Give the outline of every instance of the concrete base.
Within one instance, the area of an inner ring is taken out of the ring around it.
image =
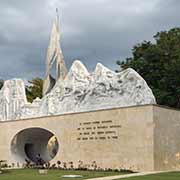
[[[141,106],[103,110],[89,112],[77,113],[22,120],[10,121],[0,123],[0,159],[4,159],[8,161],[8,164],[14,163],[18,166],[24,163],[26,158],[28,159],[24,145],[30,141],[36,147],[35,153],[39,153],[44,152],[43,147],[45,148],[50,135],[52,134],[56,136],[59,144],[59,149],[56,156],[51,161],[51,163],[55,163],[58,161],[64,162],[68,168],[73,165],[73,167],[101,168],[126,169],[137,171],[146,171],[175,170],[179,168],[180,160],[180,111],[170,109],[154,105],[144,105],[146,106]],[[15,137],[22,131],[25,132],[21,137],[23,140],[23,144],[15,146],[16,148],[11,148]],[[35,134],[28,130],[29,129],[38,128],[46,130],[51,134],[42,135],[43,131],[36,132]]]

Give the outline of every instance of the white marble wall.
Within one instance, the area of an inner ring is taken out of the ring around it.
[[[128,69],[118,73],[113,72],[99,63],[97,65],[94,72],[89,73],[84,65],[80,61],[76,60],[73,64],[64,80],[59,79],[54,87],[49,94],[45,95],[41,100],[38,97],[32,104],[27,102],[25,92],[25,87],[23,81],[19,79],[14,79],[6,81],[3,87],[0,92],[0,120],[13,120],[18,119],[60,114],[74,112],[88,111],[92,110],[105,109],[117,107],[123,107],[137,105],[152,104],[156,104],[155,98],[151,90],[145,81],[137,72],[132,69]]]

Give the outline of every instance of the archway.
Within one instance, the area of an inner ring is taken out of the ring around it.
[[[45,129],[39,128],[29,128],[21,131],[15,135],[11,142],[11,150],[12,154],[18,163],[19,162],[25,162],[25,159],[28,159],[33,162],[36,162],[36,157],[39,153],[41,157],[45,162],[48,162],[53,159],[56,155],[58,151],[59,147],[59,143],[58,143],[57,139],[54,134],[49,131]]]

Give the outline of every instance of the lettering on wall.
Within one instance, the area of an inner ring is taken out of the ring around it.
[[[118,132],[119,128],[123,127],[120,125],[114,124],[112,120],[107,120],[105,121],[101,121],[83,122],[79,123],[79,126],[77,128],[78,138],[76,139],[80,141],[91,140],[103,140],[114,139],[118,139]]]

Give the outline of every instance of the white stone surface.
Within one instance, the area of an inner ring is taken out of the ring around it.
[[[67,74],[67,70],[62,51],[60,44],[60,33],[59,20],[58,16],[57,16],[55,21],[54,21],[51,34],[48,48],[47,52],[46,63],[46,76],[43,85],[43,95],[45,95],[49,93],[53,87],[54,85],[54,81],[61,78],[62,79],[64,79]],[[51,70],[53,66],[56,62],[56,78],[54,79],[52,79],[51,72]]]
[[[32,104],[27,102],[25,92],[24,84],[22,80],[16,79],[6,81],[0,93],[0,120],[11,120],[23,118],[27,118],[51,115],[64,114],[62,113],[78,112],[119,107],[148,104],[156,104],[155,98],[151,90],[145,81],[137,72],[130,68],[119,73],[116,73],[103,66],[102,64],[98,63],[93,73],[89,73],[84,65],[80,61],[76,60],[73,64],[64,80],[60,79],[57,81],[54,87],[49,94],[45,95],[41,101],[38,97]]]
[[[9,80],[5,81],[4,85],[1,90],[0,93],[0,119],[3,120],[17,119],[20,118],[21,114],[20,113],[21,110],[27,102],[26,97],[24,83],[22,80],[18,79],[11,79],[13,80]]]

